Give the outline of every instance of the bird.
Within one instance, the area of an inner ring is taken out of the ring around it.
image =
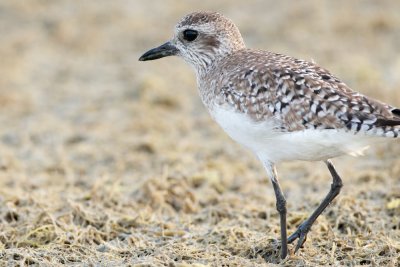
[[[209,11],[200,11],[185,15],[175,26],[173,38],[165,43],[144,53],[138,60],[143,61],[153,60],[169,56],[177,56],[182,58],[194,68],[200,98],[212,117],[232,139],[252,151],[261,162],[272,184],[276,199],[276,207],[280,220],[280,256],[283,260],[288,254],[288,244],[298,240],[293,252],[295,253],[302,247],[313,224],[319,216],[335,198],[340,193],[343,183],[332,162],[333,158],[344,155],[360,155],[372,144],[382,141],[400,138],[400,109],[356,92],[326,69],[312,62],[273,52],[247,48],[239,30],[232,20],[217,12]],[[329,192],[312,214],[288,237],[286,218],[287,214],[286,199],[280,186],[276,167],[277,163],[294,160],[305,161],[324,161],[332,177],[332,182]]]

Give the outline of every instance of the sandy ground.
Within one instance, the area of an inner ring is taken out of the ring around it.
[[[174,25],[185,13],[197,10],[217,10],[233,19],[241,30],[248,46],[266,49],[318,62],[359,91],[400,107],[400,1],[210,1],[139,1],[0,0],[0,266],[30,265],[55,266],[64,264],[74,266],[266,266],[280,263],[288,266],[349,265],[398,266],[400,259],[400,145],[399,141],[375,146],[362,158],[343,157],[333,160],[346,185],[341,194],[315,224],[303,249],[283,262],[279,261],[279,222],[272,188],[260,165],[253,156],[228,138],[209,117],[197,96],[194,73],[182,60],[175,58],[143,63],[137,61],[141,53],[169,39]],[[330,174],[322,163],[293,162],[278,165],[282,185],[288,201],[288,226],[290,234],[308,216],[330,188]]]

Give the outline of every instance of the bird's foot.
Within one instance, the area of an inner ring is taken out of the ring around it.
[[[305,242],[307,238],[307,235],[311,228],[311,225],[307,220],[303,222],[293,234],[289,236],[288,241],[288,243],[293,243],[297,238],[298,240],[294,253],[296,253],[302,246]]]

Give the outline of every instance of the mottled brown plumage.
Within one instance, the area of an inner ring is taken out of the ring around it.
[[[400,116],[395,112],[399,109],[372,99],[354,91],[329,72],[313,63],[274,53],[257,50],[243,49],[224,59],[214,65],[201,81],[201,88],[211,88],[202,90],[204,102],[215,101],[220,105],[229,104],[239,112],[247,114],[256,121],[272,118],[277,122],[276,127],[283,131],[300,131],[306,129],[344,129],[356,133],[360,132],[377,136],[398,137],[400,128]],[[210,107],[214,104],[209,103]]]
[[[305,241],[313,223],[322,212],[339,193],[342,186],[342,181],[329,159],[345,154],[358,155],[367,146],[374,142],[383,140],[387,137],[400,137],[400,110],[351,90],[348,86],[326,70],[313,63],[280,54],[246,48],[239,31],[232,21],[215,12],[195,12],[184,17],[176,26],[174,38],[165,44],[144,54],[139,60],[151,60],[170,55],[178,55],[188,62],[196,71],[199,92],[203,102],[216,122],[236,141],[253,151],[262,162],[272,182],[277,202],[277,209],[280,215],[281,225],[281,258],[287,257],[287,244],[298,240],[295,251],[299,249]],[[279,184],[275,167],[276,162],[289,160],[325,161],[333,180],[329,193],[307,220],[305,220],[291,236],[287,237],[286,226],[286,201]]]

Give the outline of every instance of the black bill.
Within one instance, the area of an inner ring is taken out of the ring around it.
[[[154,48],[148,51],[142,55],[139,59],[139,61],[142,61],[153,60],[168,56],[176,55],[178,51],[178,49],[173,45],[169,42],[166,43],[156,48]]]

